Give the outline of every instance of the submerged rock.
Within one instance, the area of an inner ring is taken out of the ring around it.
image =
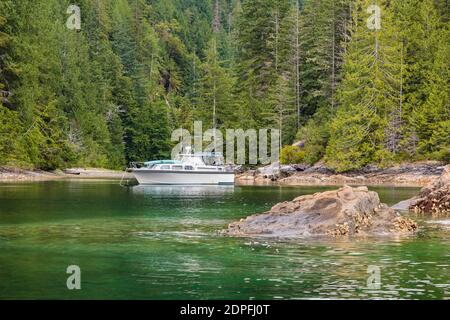
[[[442,215],[446,215],[450,214],[450,165],[447,165],[444,169],[442,175],[433,183],[423,188],[420,193],[417,197],[412,199],[409,209],[417,213],[423,214]]]
[[[223,233],[232,236],[260,236],[283,237],[293,237],[319,235],[338,236],[377,235],[407,233],[414,232],[417,228],[417,224],[410,219],[404,217],[386,205],[381,203],[377,193],[369,190],[365,187],[354,188],[346,186],[337,190],[301,196],[291,201],[279,203],[266,213],[250,216],[238,222],[231,223]]]

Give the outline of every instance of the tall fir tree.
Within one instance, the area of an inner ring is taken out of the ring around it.
[[[430,158],[449,161],[449,135],[445,128],[448,123],[450,109],[448,103],[448,85],[444,79],[448,79],[448,63],[442,62],[450,58],[448,48],[449,36],[447,19],[448,11],[440,11],[443,1],[424,0],[424,1],[411,0],[409,1],[394,1],[393,5],[396,7],[397,20],[399,24],[404,45],[405,56],[404,83],[403,89],[404,93],[403,120],[407,127],[402,143],[402,148],[408,157],[413,157],[417,159]]]
[[[329,137],[329,124],[337,108],[336,90],[341,80],[341,70],[351,23],[350,15],[352,0],[325,0],[323,1],[306,1],[300,16],[300,28],[301,32],[299,37],[300,55],[299,73],[300,77],[299,84],[299,113],[297,138],[305,143],[305,157],[304,161],[311,164],[316,162],[324,156]]]
[[[367,21],[371,14],[376,14],[376,12],[369,12],[373,1],[359,0],[355,9],[351,42],[348,48],[345,58],[343,80],[339,88],[339,109],[331,124],[331,135],[327,150],[327,162],[339,171],[355,169],[372,162],[385,162],[390,160],[394,151],[391,144],[390,138],[387,134],[394,110],[398,108],[401,101],[400,93],[401,75],[401,45],[394,19],[392,9],[386,2],[378,1],[382,17],[381,28],[369,28]]]
[[[196,102],[195,120],[203,120],[204,125],[208,128],[224,128],[231,127],[236,120],[235,109],[235,103],[233,93],[234,79],[227,70],[222,67],[219,55],[217,49],[217,41],[214,37],[210,42],[209,46],[205,54],[206,58],[205,62],[201,66],[201,76],[198,89],[198,98]]]

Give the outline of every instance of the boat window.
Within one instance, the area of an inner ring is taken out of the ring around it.
[[[161,165],[160,169],[163,170],[169,170],[170,168],[170,166],[168,165]]]
[[[186,170],[194,170],[193,166],[189,166],[187,165],[183,168]]]
[[[217,169],[213,168],[203,167],[198,167],[199,170],[207,170],[214,171]]]
[[[173,165],[172,168],[172,170],[182,170],[183,168],[183,166],[179,165]]]

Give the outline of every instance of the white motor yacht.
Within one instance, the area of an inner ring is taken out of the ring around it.
[[[173,160],[160,160],[141,163],[133,163],[129,171],[133,172],[139,184],[148,185],[234,185],[234,172],[232,167],[223,165],[223,155],[216,153],[189,153],[180,154]]]

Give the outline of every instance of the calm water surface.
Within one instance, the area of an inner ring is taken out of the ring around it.
[[[0,298],[113,299],[228,299],[387,298],[450,299],[450,219],[420,220],[421,229],[417,235],[397,238],[346,240],[328,240],[324,239],[287,241],[260,239],[224,238],[216,233],[229,223],[253,213],[266,210],[279,201],[290,200],[297,196],[336,188],[318,187],[120,187],[117,182],[101,181],[58,181],[40,183],[0,184]],[[379,193],[382,201],[392,204],[413,196],[419,190],[414,188],[371,188]],[[81,290],[69,291],[66,286],[66,267],[77,264],[82,269]],[[368,265],[378,266],[381,271],[381,286],[379,290],[367,288]]]

